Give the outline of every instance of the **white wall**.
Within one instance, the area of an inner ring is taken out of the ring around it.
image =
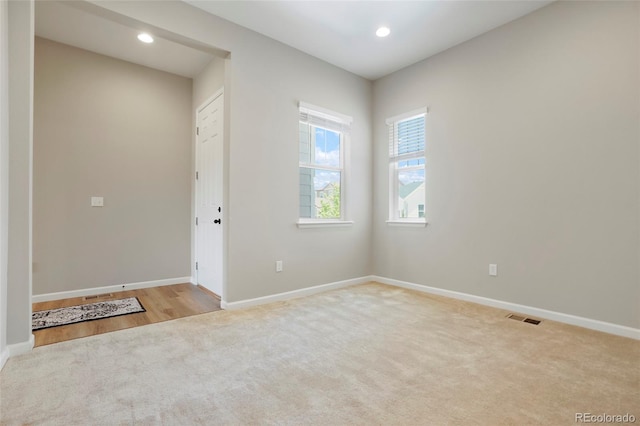
[[[226,60],[223,58],[213,57],[211,61],[193,80],[193,107],[194,111],[206,101],[215,93],[224,86],[225,78],[225,64]]]
[[[112,58],[38,37],[35,44],[34,143],[34,206],[33,295],[160,280],[188,281],[190,266],[192,83],[191,79]],[[105,207],[90,207],[91,196],[104,196]]]
[[[541,308],[636,328],[640,327],[639,226],[640,56],[638,2],[558,2],[374,83],[375,229],[374,273],[381,276]],[[431,107],[427,122],[426,216],[430,225],[422,229],[389,228],[385,223],[387,208],[386,118],[424,106]],[[498,263],[498,277],[488,277],[488,263]]]
[[[9,355],[8,353],[6,336],[7,328],[7,279],[8,209],[8,145],[9,141],[8,130],[8,34],[8,2],[1,0],[0,5],[0,370],[4,365]]]
[[[8,219],[9,217],[7,283],[7,344],[16,345],[12,352],[28,349],[32,342],[31,327],[31,215],[32,211],[31,202],[32,186],[31,181],[32,159],[32,124],[34,10],[32,1],[11,2],[8,6],[9,52],[9,164]]]
[[[240,300],[368,275],[370,270],[371,236],[371,126],[370,117],[371,85],[368,81],[314,59],[262,37],[246,41],[246,47],[232,50],[233,75],[231,109],[230,208],[228,301]],[[356,223],[351,228],[298,229],[295,224],[299,215],[298,101],[303,101],[351,116],[354,120],[351,133],[351,178],[345,192],[349,219]],[[284,272],[275,274],[275,260],[284,260]]]

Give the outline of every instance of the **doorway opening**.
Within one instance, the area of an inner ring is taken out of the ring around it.
[[[49,50],[50,54],[37,56],[34,107],[34,156],[33,281],[32,302],[37,303],[84,298],[88,296],[110,293],[115,297],[125,296],[123,292],[187,284],[195,288],[198,283],[219,297],[224,297],[224,252],[222,226],[211,231],[217,246],[209,249],[195,232],[196,210],[196,142],[199,137],[194,122],[203,99],[225,84],[229,53],[160,29],[154,29],[126,17],[118,16],[88,2],[36,2],[36,54]],[[218,153],[216,158],[217,206],[222,214],[226,187],[224,181],[224,97],[221,89],[215,100],[220,108]],[[195,269],[195,256],[206,249],[212,252],[204,261],[213,280]],[[155,42],[149,45],[138,44],[137,35],[142,29],[154,34]],[[77,58],[78,68],[68,69],[74,62],[61,59],[62,55]],[[154,293],[172,298],[167,290]],[[212,219],[222,224],[222,215]],[[77,29],[93,29],[91,34]]]

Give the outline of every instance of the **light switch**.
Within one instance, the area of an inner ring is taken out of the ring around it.
[[[91,197],[91,206],[94,207],[103,207],[104,205],[104,198],[102,197]]]
[[[497,264],[489,264],[489,275],[492,276],[497,276]]]

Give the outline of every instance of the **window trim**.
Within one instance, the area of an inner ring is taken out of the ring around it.
[[[423,158],[425,164],[418,166],[410,166],[402,170],[416,170],[421,169],[425,171],[425,182],[426,180],[426,139],[424,150],[416,153],[411,153],[399,155],[392,157],[391,142],[394,148],[397,147],[397,136],[396,125],[400,122],[409,120],[414,118],[423,117],[425,121],[425,140],[426,138],[426,119],[429,111],[427,107],[416,109],[388,118],[385,122],[388,128],[393,127],[393,142],[391,139],[391,134],[389,130],[390,137],[388,141],[388,159],[389,165],[388,216],[386,223],[391,226],[416,226],[421,227],[426,226],[427,222],[426,209],[426,184],[425,187],[425,198],[424,202],[425,208],[424,217],[420,218],[405,218],[397,217],[399,208],[398,203],[398,185],[400,169],[397,166],[399,162],[412,159]]]
[[[317,106],[304,102],[300,101],[299,104],[299,114],[304,113],[312,115],[316,117],[324,119],[338,123],[350,127],[353,121],[353,118],[349,116],[321,107]]]
[[[296,225],[300,228],[310,228],[333,227],[351,227],[354,223],[353,221],[334,219],[307,219],[309,218],[302,219],[302,218],[297,221]]]
[[[300,202],[298,202],[298,220],[296,223],[299,228],[324,227],[337,226],[351,226],[353,221],[348,220],[347,202],[350,170],[350,148],[351,142],[350,135],[351,125],[353,121],[352,117],[321,107],[300,101],[299,106],[298,123],[306,123],[312,128],[319,128],[340,134],[340,167],[325,166],[310,164],[306,164],[299,161],[298,166],[298,171],[302,168],[306,168],[340,172],[340,218],[304,218],[300,217]],[[305,121],[303,115],[307,117]]]
[[[392,220],[388,220],[384,221],[390,226],[407,227],[425,227],[429,224],[427,223],[426,218],[418,220],[414,218],[406,218],[408,219]]]
[[[395,124],[396,122],[403,121],[423,115],[424,115],[426,119],[426,116],[429,112],[427,107],[416,109],[408,112],[391,117],[385,120],[387,126]]]

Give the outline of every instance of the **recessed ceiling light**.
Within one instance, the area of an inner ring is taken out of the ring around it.
[[[389,28],[387,27],[381,27],[377,29],[376,34],[379,37],[387,37],[390,33],[391,32]]]
[[[137,37],[141,42],[148,43],[152,43],[154,40],[152,36],[147,33],[140,33]]]

